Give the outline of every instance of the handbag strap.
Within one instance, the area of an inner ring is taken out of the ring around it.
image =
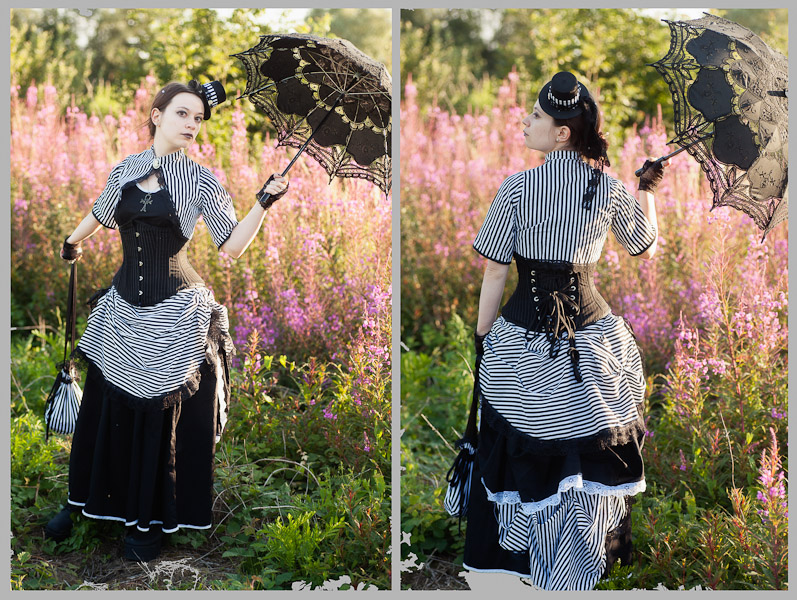
[[[477,354],[474,369],[474,381],[473,396],[468,420],[464,436],[464,439],[469,439],[475,445],[478,436],[477,419],[478,408],[479,388],[479,369],[482,356]]]
[[[66,363],[74,349],[76,334],[76,300],[77,294],[76,289],[77,285],[76,278],[76,265],[77,261],[71,263],[69,287],[67,304],[66,323],[64,358],[64,363]]]

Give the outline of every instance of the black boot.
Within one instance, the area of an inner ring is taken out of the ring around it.
[[[52,539],[58,542],[65,540],[71,533],[73,525],[72,514],[79,511],[80,507],[75,505],[67,504],[59,513],[49,520],[45,527],[45,538]]]
[[[162,535],[162,528],[158,525],[151,525],[149,531],[143,532],[134,527],[131,532],[124,539],[124,558],[142,562],[146,562],[156,559],[160,554]]]

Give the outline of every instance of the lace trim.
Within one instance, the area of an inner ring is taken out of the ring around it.
[[[229,334],[220,327],[220,316],[214,311],[211,316],[207,337],[206,354],[205,359],[196,370],[179,388],[154,397],[146,398],[137,397],[118,387],[106,379],[102,371],[79,347],[75,348],[70,358],[92,376],[101,379],[113,400],[122,402],[133,410],[146,410],[151,411],[164,410],[181,402],[191,397],[198,391],[202,376],[217,370],[217,365],[225,365],[229,356],[235,353],[235,349]],[[216,374],[223,379],[224,397],[229,399],[229,371],[225,369]]]
[[[584,481],[580,473],[565,478],[560,482],[556,493],[538,502],[521,502],[519,491],[490,492],[482,478],[481,482],[486,492],[488,501],[498,504],[519,504],[519,510],[526,515],[531,515],[548,507],[558,505],[561,501],[561,495],[571,489],[584,492],[591,495],[599,495],[605,497],[613,496],[617,497],[626,496],[632,496],[645,491],[646,483],[644,479],[616,486],[609,486],[596,482]]]
[[[643,402],[637,405],[638,415],[637,419],[625,425],[604,429],[592,435],[578,438],[549,440],[532,437],[516,428],[491,405],[485,397],[481,394],[481,414],[496,432],[517,442],[524,451],[545,455],[565,455],[571,453],[580,453],[597,450],[603,450],[609,447],[626,444],[643,436],[646,430],[643,417]]]

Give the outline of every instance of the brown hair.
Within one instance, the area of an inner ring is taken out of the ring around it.
[[[156,94],[149,111],[150,115],[144,125],[148,127],[151,139],[155,136],[156,127],[151,118],[152,109],[158,108],[161,112],[166,108],[174,97],[181,93],[188,93],[193,94],[202,99],[203,97],[200,91],[200,85],[195,79],[186,84],[179,82],[170,82]]]
[[[601,132],[601,118],[597,105],[591,95],[581,100],[583,111],[578,115],[568,119],[554,119],[555,126],[567,126],[571,133],[570,141],[573,148],[586,158],[601,162],[608,166],[610,164],[607,155],[608,143]]]

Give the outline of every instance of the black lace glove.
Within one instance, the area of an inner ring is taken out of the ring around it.
[[[71,263],[81,259],[83,253],[81,243],[71,244],[66,241],[69,237],[66,237],[60,253],[61,258]]]
[[[266,188],[273,180],[275,176],[271,175],[259,192],[255,195],[258,201],[265,210],[267,210],[288,191],[289,183],[287,183],[285,189],[281,192],[277,194],[270,194],[266,192]]]
[[[475,332],[474,337],[476,354],[477,358],[482,356],[484,353],[484,341],[487,335],[480,335]]]
[[[639,178],[639,184],[638,189],[654,193],[663,176],[664,168],[661,161],[652,161],[648,159],[645,162],[642,168],[642,172]]]

